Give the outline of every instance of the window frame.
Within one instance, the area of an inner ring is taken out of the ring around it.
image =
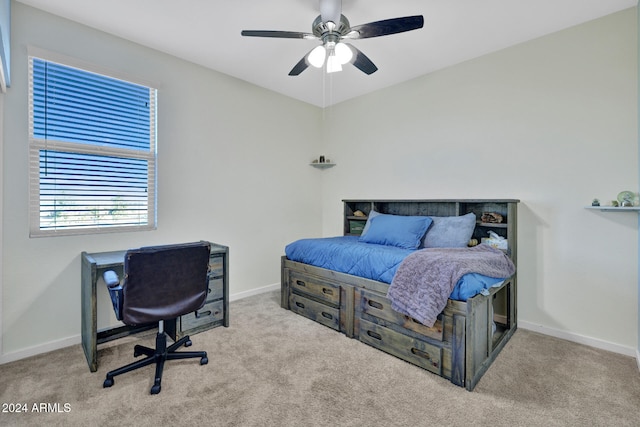
[[[93,65],[86,62],[29,46],[28,51],[28,76],[29,92],[28,96],[29,120],[29,228],[29,237],[46,237],[141,231],[149,231],[157,229],[157,90],[157,85]],[[34,134],[34,103],[33,58],[49,62],[114,79],[147,87],[150,92],[150,109],[149,113],[150,127],[149,150],[131,149],[85,143],[36,138]],[[41,229],[40,160],[40,150],[56,151],[81,154],[116,157],[126,159],[146,160],[147,164],[147,223],[140,225],[105,225]]]

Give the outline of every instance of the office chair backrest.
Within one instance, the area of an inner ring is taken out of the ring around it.
[[[208,288],[208,275],[210,248],[210,242],[197,242],[184,244],[147,247],[128,251],[125,257],[122,319],[125,324],[136,325],[170,319],[192,312],[202,307],[206,299]]]

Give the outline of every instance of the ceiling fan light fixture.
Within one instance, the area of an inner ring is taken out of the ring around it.
[[[338,57],[334,54],[330,54],[327,59],[327,73],[330,73],[342,71],[342,65],[340,62]]]
[[[326,55],[326,50],[323,45],[319,45],[310,52],[308,56],[308,60],[311,65],[317,68],[321,68],[324,63]]]
[[[353,53],[351,49],[346,44],[342,43],[337,43],[334,48],[335,56],[341,65],[347,64],[353,57]]]

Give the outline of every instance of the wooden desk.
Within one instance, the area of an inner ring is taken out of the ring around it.
[[[95,253],[82,252],[81,257],[81,328],[82,346],[91,372],[97,371],[98,364],[97,353],[97,345],[135,333],[157,328],[157,323],[138,326],[119,326],[106,328],[98,331],[97,326],[97,283],[105,271],[113,270],[122,278],[126,251],[119,251]],[[218,326],[229,327],[228,300],[228,247],[211,242],[209,285],[209,296],[205,305],[206,310],[187,315],[172,321],[165,321],[165,330],[174,340],[182,336],[195,333]]]

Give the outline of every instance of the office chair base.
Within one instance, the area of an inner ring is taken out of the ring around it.
[[[182,346],[188,347],[192,345],[190,339],[187,335],[167,348],[166,341],[166,334],[160,331],[156,336],[156,349],[139,345],[134,346],[134,358],[144,354],[148,357],[136,361],[107,373],[103,384],[103,388],[111,387],[114,383],[114,377],[137,369],[152,364],[156,364],[154,383],[150,391],[151,394],[158,394],[161,390],[161,383],[165,360],[170,360],[192,358],[200,358],[200,366],[209,363],[206,351],[192,351],[178,352],[177,349]]]

